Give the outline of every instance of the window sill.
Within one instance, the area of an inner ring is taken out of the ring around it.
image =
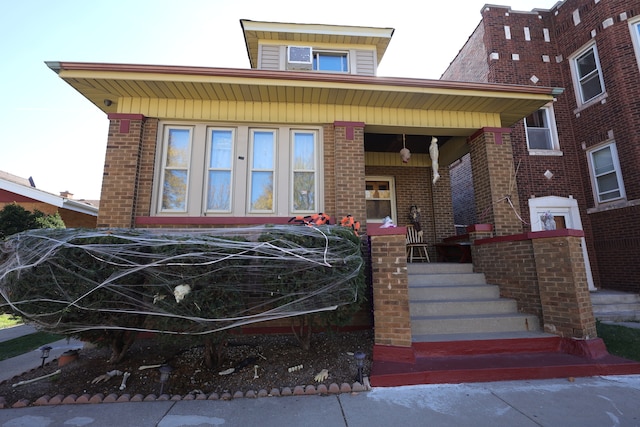
[[[530,156],[563,156],[563,151],[561,150],[551,150],[533,149],[529,149],[528,151]]]
[[[592,214],[604,212],[617,209],[620,209],[637,206],[640,206],[640,199],[630,201],[624,200],[619,200],[606,203],[601,203],[596,207],[587,209],[587,214]]]
[[[593,105],[600,103],[602,103],[608,96],[608,94],[605,90],[605,92],[592,99],[585,103],[580,105],[575,109],[573,111],[574,115],[578,114],[582,111]]]
[[[246,225],[287,224],[292,217],[206,217],[202,216],[197,217],[189,216],[146,216],[144,217],[137,217],[135,222],[137,226],[224,226],[231,225],[235,226],[242,225]]]

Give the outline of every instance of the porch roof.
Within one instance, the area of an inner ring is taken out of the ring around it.
[[[161,118],[177,118],[172,108],[158,109],[158,103],[195,103],[217,102],[238,107],[242,104],[255,110],[262,108],[271,109],[268,116],[274,119],[273,108],[282,110],[284,104],[291,109],[289,115],[275,118],[302,123],[331,122],[335,120],[358,120],[384,131],[386,126],[423,126],[426,119],[416,122],[415,117],[432,112],[441,112],[448,115],[441,124],[442,130],[452,135],[468,135],[470,130],[486,126],[509,127],[549,102],[563,90],[559,88],[458,82],[438,80],[333,74],[329,73],[177,66],[64,62],[46,62],[52,70],[105,113],[138,113]],[[325,113],[314,116],[301,114],[293,105],[309,108],[316,106],[325,108]],[[437,125],[438,115],[430,119]]]

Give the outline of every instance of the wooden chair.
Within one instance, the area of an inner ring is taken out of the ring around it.
[[[412,224],[406,226],[407,230],[406,239],[406,249],[408,262],[413,262],[414,258],[417,260],[426,260],[426,262],[430,262],[430,261],[427,249],[428,245],[427,243],[423,241],[422,236],[414,227]]]

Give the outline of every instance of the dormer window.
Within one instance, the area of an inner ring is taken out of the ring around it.
[[[319,51],[313,50],[313,70],[318,71],[343,72],[349,72],[349,68],[348,65],[349,61],[347,52],[329,51]]]

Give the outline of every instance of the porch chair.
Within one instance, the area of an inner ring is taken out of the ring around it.
[[[430,262],[430,261],[427,249],[427,243],[423,241],[422,235],[418,232],[412,224],[406,226],[407,230],[406,237],[406,249],[408,262],[412,263],[415,257],[417,261],[418,260],[426,260],[426,262]]]

